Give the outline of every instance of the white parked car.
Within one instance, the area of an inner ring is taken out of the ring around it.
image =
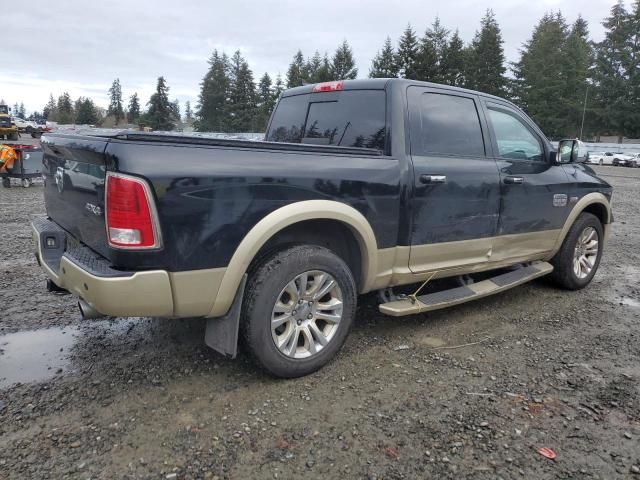
[[[603,165],[613,165],[614,153],[610,152],[589,152],[589,163]]]
[[[629,162],[633,160],[633,156],[628,154],[621,153],[619,152],[620,153],[615,153],[613,159],[613,165],[616,166],[627,166]]]
[[[33,130],[37,129],[37,122],[29,121],[19,117],[12,117],[12,121],[17,127],[20,132],[26,132],[30,133]]]
[[[633,153],[629,155],[631,158],[626,162],[626,166],[633,168],[640,168],[640,153]]]

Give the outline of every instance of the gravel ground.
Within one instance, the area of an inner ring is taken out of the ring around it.
[[[500,295],[439,312],[398,319],[380,316],[370,295],[361,299],[356,325],[339,357],[323,370],[304,379],[277,381],[257,371],[244,355],[231,362],[203,346],[203,320],[116,319],[80,322],[72,297],[46,293],[43,276],[31,253],[29,217],[43,212],[42,187],[0,189],[0,479],[87,478],[213,479],[324,478],[410,479],[415,478],[591,479],[640,478],[640,249],[640,170],[599,166],[598,170],[615,188],[613,207],[616,221],[600,269],[591,287],[579,292],[562,292],[539,280]],[[537,453],[542,446],[558,454],[554,462]]]

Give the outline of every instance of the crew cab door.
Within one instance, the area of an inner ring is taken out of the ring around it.
[[[563,167],[552,162],[549,153],[549,144],[539,130],[531,120],[512,106],[487,100],[484,105],[497,163],[500,171],[502,201],[500,211],[499,236],[510,236],[494,250],[494,261],[531,255],[552,249],[559,233],[571,209],[573,185]]]
[[[500,191],[499,175],[491,150],[481,107],[477,95],[442,89],[411,86],[407,91],[410,145],[414,174],[413,194],[411,204],[411,246],[409,266],[413,272],[419,272],[444,269],[487,262],[491,256],[493,236],[497,233],[499,213]]]

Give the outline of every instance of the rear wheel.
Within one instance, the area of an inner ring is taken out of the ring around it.
[[[316,371],[331,360],[344,343],[354,318],[356,306],[356,286],[351,271],[344,261],[330,250],[319,246],[305,245],[292,247],[277,253],[264,261],[250,276],[244,298],[242,327],[244,341],[257,362],[270,373],[279,377],[299,377]]]
[[[9,140],[13,141],[17,141],[19,139],[19,135],[18,132],[13,132],[15,133],[11,133],[8,137]]]
[[[598,218],[592,214],[583,212],[574,223],[568,233],[559,251],[551,261],[554,267],[552,278],[557,285],[566,289],[575,290],[584,288],[591,282],[598,268],[601,258],[603,246],[603,227]]]

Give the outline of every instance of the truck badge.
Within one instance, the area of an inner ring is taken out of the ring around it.
[[[553,199],[553,206],[556,207],[563,207],[567,205],[568,201],[568,196],[565,194],[554,194]]]

